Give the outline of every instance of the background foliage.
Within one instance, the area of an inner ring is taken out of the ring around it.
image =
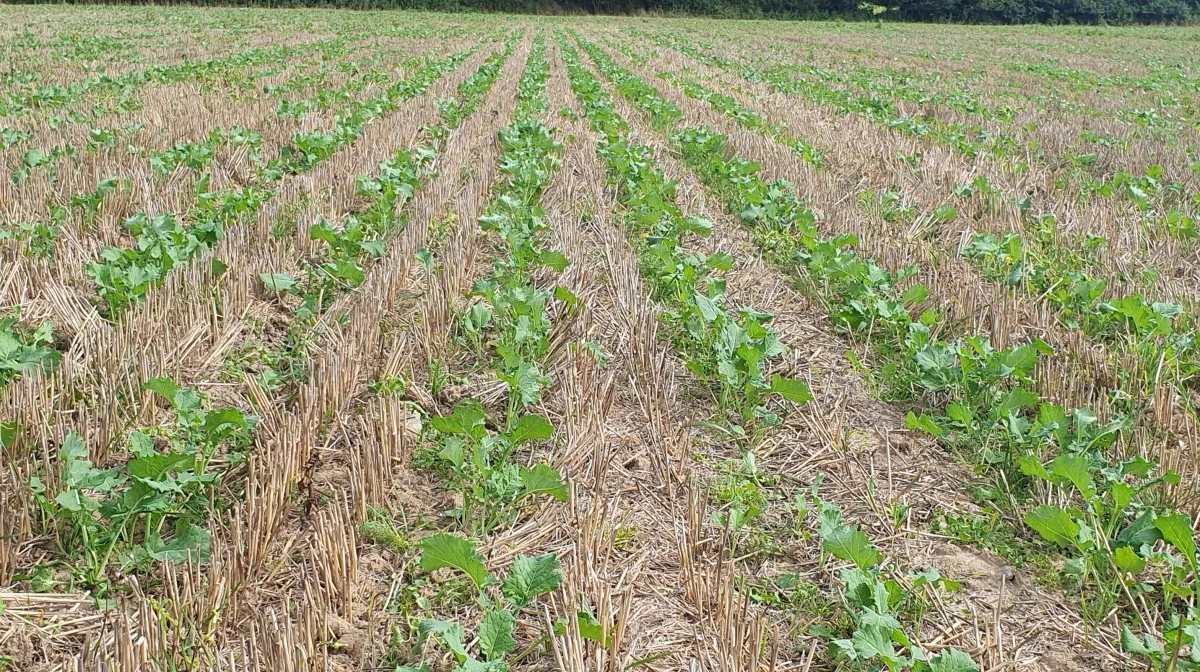
[[[871,5],[856,0],[190,0],[178,4],[226,6],[317,7],[359,9],[409,9],[527,13],[696,15],[729,18],[865,18],[873,16]],[[895,0],[878,8],[884,17],[927,22],[1101,24],[1158,23],[1186,23],[1200,17],[1200,0]],[[175,4],[171,3],[115,2],[110,4]],[[24,0],[38,5],[40,0]]]

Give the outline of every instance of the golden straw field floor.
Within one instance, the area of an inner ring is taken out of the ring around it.
[[[1197,515],[1200,504],[1200,228],[1200,78],[1196,28],[1004,27],[298,10],[0,6],[0,672],[87,671],[881,671],[1200,670]]]

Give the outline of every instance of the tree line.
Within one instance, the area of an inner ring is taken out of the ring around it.
[[[1056,24],[1124,24],[1147,23],[1169,24],[1188,23],[1200,18],[1200,0],[867,0],[681,0],[167,0],[116,0],[111,4],[175,4],[220,6],[315,7],[357,9],[406,9],[526,13],[687,15],[726,18],[762,18],[785,19],[825,18],[896,18],[910,21],[1009,24],[1039,23]],[[47,2],[61,3],[65,0],[23,0],[36,3]]]

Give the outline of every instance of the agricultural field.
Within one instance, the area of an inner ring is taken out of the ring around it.
[[[1197,520],[1200,503],[1200,252],[1200,28],[1021,28],[213,9],[0,6],[0,672],[57,670],[694,671],[1180,671],[1200,669]]]

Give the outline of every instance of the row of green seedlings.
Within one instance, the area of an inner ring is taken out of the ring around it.
[[[431,80],[422,86],[419,68],[415,86],[407,89],[399,84],[363,101],[355,101],[337,118],[333,133],[321,131],[299,132],[277,158],[267,162],[261,155],[262,135],[239,126],[215,128],[203,141],[180,143],[147,155],[152,173],[164,180],[181,168],[199,172],[206,171],[222,147],[247,149],[249,162],[256,170],[253,187],[264,188],[288,174],[297,174],[310,170],[327,157],[355,139],[367,122],[402,101],[419,94]],[[93,191],[71,196],[67,202],[52,205],[49,220],[13,222],[0,226],[0,240],[15,240],[25,256],[45,259],[53,256],[62,227],[71,218],[77,218],[85,232],[95,225],[105,197],[121,184],[117,177],[109,177],[99,181]],[[32,170],[46,166],[53,183],[59,159],[78,157],[78,151],[69,146],[53,148],[48,154],[39,148],[29,149],[11,175],[14,183],[19,184],[28,178]],[[141,124],[132,124],[120,129],[90,129],[85,148],[88,154],[117,147],[121,137],[130,138],[141,129]],[[145,149],[127,143],[125,151],[132,154],[145,153]],[[408,69],[416,69],[422,60],[414,57],[407,62]],[[470,52],[461,52],[451,58],[464,59]],[[202,194],[207,183],[202,179],[197,191]],[[307,107],[306,101],[299,101],[294,106]],[[383,74],[378,71],[372,71],[374,80]],[[337,95],[339,100],[347,99],[343,91]]]
[[[316,253],[300,261],[302,274],[279,272],[259,274],[266,291],[273,292],[293,316],[284,339],[276,348],[261,355],[267,365],[259,377],[268,390],[278,389],[302,371],[298,361],[303,359],[308,333],[338,297],[359,287],[366,279],[366,263],[383,257],[386,251],[386,241],[404,229],[407,219],[400,210],[413,196],[417,187],[429,176],[429,168],[442,149],[444,138],[477,108],[498,77],[516,42],[510,39],[503,50],[492,54],[458,86],[454,100],[441,106],[438,122],[422,130],[424,144],[414,149],[404,149],[380,163],[374,176],[360,176],[357,181],[357,195],[366,201],[366,205],[346,217],[338,226],[322,219],[308,230],[310,240],[321,242]]]
[[[216,489],[231,468],[243,462],[250,444],[253,419],[232,408],[202,411],[202,398],[194,390],[183,390],[167,379],[154,379],[145,386],[170,401],[181,427],[189,432],[176,438],[162,430],[135,431],[131,436],[130,459],[118,467],[99,469],[87,461],[87,450],[77,436],[71,435],[61,448],[57,479],[34,478],[30,484],[46,525],[55,528],[62,558],[21,577],[37,590],[86,589],[101,599],[110,595],[120,583],[120,576],[149,569],[155,562],[205,558],[210,541],[204,523],[208,516],[219,513],[231,497],[216,498]],[[315,318],[339,292],[351,291],[365,279],[364,258],[382,256],[386,239],[402,229],[404,221],[395,215],[399,205],[411,195],[437,150],[426,148],[413,152],[403,151],[382,163],[376,176],[359,180],[360,194],[371,198],[371,205],[348,219],[341,231],[322,221],[310,234],[327,245],[326,281],[318,278],[303,292],[304,282],[279,274],[263,274],[264,285],[280,293],[298,293],[303,297],[294,314]],[[473,110],[494,81],[508,51],[496,53],[460,89],[462,109]],[[56,581],[57,569],[67,569],[69,582]],[[298,328],[288,333],[300,339]]]
[[[1064,191],[1074,189],[1076,198],[1081,204],[1091,197],[1110,198],[1121,198],[1133,204],[1141,216],[1141,224],[1148,234],[1165,236],[1184,241],[1193,241],[1200,237],[1196,227],[1197,212],[1200,208],[1200,192],[1188,192],[1185,182],[1167,180],[1161,165],[1150,165],[1141,175],[1121,170],[1108,177],[1096,175],[1094,169],[1098,156],[1096,152],[1067,153],[1056,159],[1044,156],[1035,140],[1030,140],[1029,153],[1041,158],[1052,166],[1062,171],[1055,181],[1055,188]],[[1083,141],[1103,146],[1112,146],[1118,143],[1114,138],[1084,130],[1080,135]],[[1190,171],[1200,177],[1200,160],[1191,164]]]
[[[62,228],[71,222],[77,222],[84,231],[92,230],[98,221],[104,200],[119,187],[119,180],[113,176],[99,181],[93,191],[71,195],[65,202],[54,204],[50,209],[49,218],[35,221],[12,221],[0,224],[0,242],[17,254],[34,259],[49,259],[54,256]]]
[[[611,180],[621,188],[619,195],[630,213],[627,225],[638,237],[639,267],[649,283],[652,298],[667,307],[665,318],[674,347],[688,356],[687,368],[714,384],[713,397],[729,425],[738,435],[752,437],[767,428],[779,424],[780,418],[767,402],[772,393],[797,404],[809,401],[810,393],[804,381],[768,374],[770,361],[786,352],[769,323],[773,316],[748,307],[731,314],[725,307],[725,283],[719,274],[733,267],[733,259],[724,252],[706,256],[682,247],[683,237],[708,234],[712,223],[697,217],[684,217],[675,203],[675,186],[656,168],[651,148],[627,143],[627,127],[612,108],[600,84],[581,66],[573,46],[563,42],[563,54],[573,86],[595,131],[601,134],[601,150],[607,163],[621,172]]]
[[[0,116],[11,117],[48,110],[65,108],[80,103],[85,95],[104,94],[111,100],[117,101],[114,110],[135,111],[141,106],[135,95],[148,85],[167,85],[196,81],[218,83],[237,79],[249,69],[262,65],[281,65],[319,50],[327,44],[344,44],[345,37],[288,47],[282,46],[252,49],[226,56],[203,60],[188,60],[173,65],[153,66],[114,77],[102,74],[69,84],[44,84],[29,92],[9,94],[0,99]]]
[[[519,459],[519,451],[532,442],[553,441],[554,428],[547,418],[530,410],[539,404],[550,379],[544,370],[552,324],[550,310],[552,300],[570,304],[577,301],[565,288],[546,289],[537,282],[540,270],[563,271],[568,261],[562,253],[546,248],[541,235],[547,226],[538,202],[551,176],[560,164],[561,145],[539,117],[547,106],[545,87],[549,74],[543,38],[537,36],[519,83],[513,122],[500,130],[502,180],[486,206],[478,226],[490,233],[501,248],[490,277],[477,281],[456,319],[458,341],[507,384],[507,402],[503,417],[492,430],[483,403],[473,397],[459,404],[450,414],[430,418],[416,463],[443,476],[462,504],[450,513],[459,533],[441,532],[424,537],[420,543],[420,567],[429,573],[446,567],[469,577],[482,613],[474,638],[469,638],[462,622],[423,618],[415,626],[416,648],[432,638],[452,656],[455,671],[511,669],[537,650],[553,633],[543,633],[519,652],[516,634],[519,615],[537,596],[560,588],[563,580],[557,555],[517,556],[504,577],[491,573],[478,553],[475,540],[511,523],[540,496],[565,501],[569,495],[561,474],[544,462]],[[397,670],[429,672],[432,663],[424,658],[415,665],[401,665]]]
[[[393,67],[379,67],[377,57],[375,65],[368,66],[358,61],[338,61],[335,66],[323,68],[316,73],[306,73],[300,80],[305,81],[305,88],[314,88],[316,92],[306,97],[295,99],[282,98],[276,106],[275,115],[282,119],[302,120],[310,113],[343,105],[353,100],[355,94],[372,85],[386,85],[388,78],[387,71]],[[328,87],[324,85],[324,79],[337,72],[354,73],[338,87]],[[414,61],[419,62],[419,58],[410,56],[402,59],[398,66],[405,69]],[[277,91],[270,91],[273,96]]]
[[[1190,399],[1187,391],[1198,368],[1195,359],[1195,335],[1187,315],[1175,304],[1147,302],[1139,295],[1104,298],[1104,280],[1090,278],[1080,267],[1087,261],[1097,261],[1096,253],[1104,239],[1089,235],[1078,246],[1087,256],[1072,254],[1072,249],[1056,244],[1055,219],[1050,214],[1032,215],[1024,208],[1027,225],[1035,231],[1039,249],[1035,251],[1024,249],[1020,234],[976,234],[964,251],[964,256],[984,262],[986,278],[1022,288],[1029,294],[1047,302],[1060,311],[1061,322],[1067,329],[1080,329],[1098,339],[1118,343],[1136,355],[1142,373],[1138,394],[1119,396],[1123,409],[1131,414],[1137,411],[1130,406],[1151,396],[1153,384],[1173,380],[1182,400]],[[663,72],[660,76],[682,87],[687,95],[707,102],[748,128],[772,137],[752,112],[746,114],[735,107],[717,102],[702,86]],[[998,192],[985,181],[978,180],[961,195],[968,196],[978,189],[998,199]],[[958,215],[954,206],[943,206],[933,213],[936,220],[947,221]],[[886,203],[886,194],[879,206],[895,218],[897,205]]]
[[[52,322],[44,322],[35,328],[27,328],[18,321],[20,313],[0,318],[0,390],[12,380],[25,374],[40,370],[50,370],[61,360],[61,354],[55,347]],[[0,423],[0,428],[4,427],[6,423]]]
[[[791,135],[782,124],[772,123],[764,115],[743,106],[733,97],[702,85],[698,81],[669,72],[660,72],[658,76],[679,88],[689,97],[703,102],[733,119],[745,128],[761,133],[786,145],[800,158],[818,170],[823,164],[823,155],[804,140]],[[613,42],[609,45],[638,62],[645,60],[636,58],[636,54],[627,44],[620,42]],[[593,59],[608,59],[607,55],[596,46],[590,43],[582,43],[583,47]]]
[[[1124,371],[1120,385],[1125,394],[1114,396],[1115,406],[1128,415],[1142,413],[1158,385],[1172,385],[1177,391],[1177,398],[1193,416],[1192,394],[1200,385],[1200,353],[1194,316],[1177,304],[1146,300],[1139,292],[1115,297],[1106,290],[1106,280],[1094,273],[1104,240],[1096,236],[1078,236],[1073,245],[1062,245],[1053,214],[1028,216],[1026,231],[1000,234],[974,233],[960,253],[977,267],[985,279],[1011,287],[1052,307],[1058,321],[1065,329],[1081,331],[1093,339],[1113,346],[1114,367]],[[1152,269],[1141,270],[1147,280],[1154,280]],[[1136,364],[1133,370],[1121,358],[1125,354]]]
[[[93,193],[73,195],[65,204],[54,205],[49,221],[8,223],[0,226],[0,244],[11,242],[20,253],[33,258],[48,259],[52,257],[56,248],[56,241],[64,225],[73,218],[78,218],[86,228],[92,227],[98,218],[104,198],[117,187],[117,179],[110,178],[100,182]],[[61,359],[61,352],[66,346],[55,339],[53,322],[45,321],[35,327],[22,323],[20,310],[17,306],[0,319],[0,390],[10,382],[25,374],[40,370],[50,372]],[[8,423],[0,423],[0,429],[7,427]]]
[[[356,139],[368,122],[401,102],[421,93],[438,75],[454,67],[470,54],[469,50],[453,55],[448,60],[427,62],[414,76],[362,101],[356,101],[337,117],[332,134],[322,131],[298,132],[276,158],[268,161],[261,156],[262,135],[239,126],[213,129],[203,141],[176,144],[166,149],[148,154],[149,165],[155,175],[164,178],[181,168],[197,171],[206,171],[222,146],[247,148],[250,162],[256,169],[255,186],[266,186],[287,174],[296,174],[309,170],[333,153]],[[6,237],[19,240],[26,256],[45,258],[53,254],[54,242],[65,219],[79,208],[85,231],[94,224],[104,197],[120,183],[116,177],[110,177],[99,182],[93,192],[73,195],[66,204],[56,204],[51,209],[50,222],[19,223],[6,225],[0,235],[0,241]],[[73,147],[63,145],[46,152],[38,148],[29,149],[11,175],[15,184],[25,181],[34,169],[48,167],[53,182],[59,158],[76,158],[80,153]],[[85,148],[88,154],[117,147],[120,139],[130,138],[142,128],[139,124],[133,124],[120,129],[90,129]],[[130,153],[145,153],[143,148],[127,145],[125,150]]]
[[[418,56],[402,56],[393,64],[397,50],[371,51],[366,62],[358,60],[341,60],[345,52],[344,48],[334,53],[323,54],[324,64],[314,72],[304,72],[291,79],[284,85],[267,90],[268,96],[275,97],[296,89],[315,89],[316,93],[300,99],[281,99],[276,108],[276,115],[281,118],[303,119],[308,113],[347,103],[352,100],[352,94],[359,92],[372,85],[379,86],[385,85],[388,80],[387,70],[398,67],[404,71],[420,66],[422,58]],[[338,87],[332,88],[323,85],[327,78],[335,72],[350,73],[350,77]],[[479,42],[491,39],[491,35],[476,35]]]
[[[257,134],[235,126],[227,130],[220,128],[214,129],[205,140],[193,143],[178,143],[167,149],[151,153],[142,148],[127,143],[125,151],[130,154],[148,154],[151,168],[160,177],[170,174],[176,168],[180,166],[202,171],[212,161],[218,148],[223,144],[234,146],[249,145],[251,162],[261,171],[265,167],[262,157],[257,153],[263,139]],[[77,159],[81,152],[73,146],[63,145],[46,150],[35,146],[26,151],[11,172],[11,179],[17,186],[28,180],[36,171],[43,170],[52,183],[57,180],[58,164],[62,159]],[[356,78],[352,78],[339,89],[323,88],[311,98],[291,103],[284,101],[279,104],[276,115],[301,117],[304,110],[317,109],[316,100],[349,101],[349,92],[363,88],[366,80],[380,84],[386,83],[386,75],[377,69],[372,69]],[[143,127],[135,123],[120,129],[98,127],[89,129],[85,148],[88,154],[104,149],[115,150],[119,135],[132,136]],[[34,139],[32,134],[7,128],[0,132],[0,142],[6,148]],[[343,39],[320,46],[323,57],[328,60],[344,54],[348,39]],[[413,57],[405,62],[410,66],[420,64],[420,59]],[[292,108],[299,108],[300,113],[291,116]],[[343,64],[357,67],[355,63]]]
[[[229,509],[239,496],[236,480],[227,476],[246,459],[256,418],[235,408],[211,407],[206,397],[196,390],[181,388],[167,378],[155,378],[143,386],[163,399],[173,418],[161,425],[136,429],[130,434],[125,463],[113,467],[99,468],[88,459],[89,452],[82,438],[73,432],[64,439],[52,472],[31,476],[28,484],[33,496],[37,534],[46,537],[56,553],[12,578],[35,592],[87,592],[101,605],[128,589],[125,576],[144,574],[160,562],[206,561],[210,546],[209,518]],[[0,447],[6,447],[15,436],[0,431]]]
[[[306,261],[304,277],[283,273],[265,273],[259,276],[265,287],[287,302],[294,317],[280,351],[265,353],[264,359],[275,366],[294,371],[299,369],[307,330],[330,307],[337,296],[352,291],[364,282],[368,260],[383,256],[387,239],[403,230],[406,220],[399,212],[422,182],[430,177],[430,167],[443,146],[445,137],[476,110],[496,81],[516,42],[510,40],[503,51],[492,55],[473,73],[460,84],[452,102],[441,106],[438,123],[421,130],[425,145],[413,150],[402,150],[380,164],[376,175],[359,177],[358,194],[370,203],[347,217],[338,229],[323,220],[309,231],[311,237],[324,243],[319,254],[323,262]],[[458,549],[451,540],[445,561],[461,560],[472,578],[491,586],[494,580],[485,573],[476,573],[470,555],[454,555]],[[538,592],[532,583],[526,582],[504,590],[513,604],[522,604]],[[453,648],[463,639],[454,637],[453,623],[439,630],[431,621],[428,626],[441,632]],[[513,581],[523,581],[528,575],[536,578],[539,567],[521,570],[514,564]],[[264,380],[266,389],[273,390],[281,385],[282,376],[273,376]],[[429,559],[422,559],[424,567],[436,561],[431,554]]]
[[[973,158],[984,151],[972,135],[958,131],[946,131],[940,124],[928,125],[926,121],[897,114],[888,102],[869,97],[856,97],[812,80],[792,74],[785,68],[758,68],[726,58],[715,56],[682,41],[678,37],[659,34],[644,34],[657,44],[679,52],[699,62],[737,75],[749,81],[764,83],[779,93],[798,94],[816,102],[833,106],[844,114],[858,114],[879,125],[920,137],[929,136]],[[1187,240],[1196,240],[1196,211],[1200,204],[1200,194],[1194,193],[1189,196],[1185,184],[1165,181],[1161,166],[1151,166],[1143,176],[1122,171],[1107,179],[1086,175],[1081,171],[1095,162],[1095,154],[1066,157],[1071,170],[1056,181],[1056,189],[1068,189],[1073,184],[1077,186],[1081,200],[1091,196],[1125,198],[1141,211],[1146,229]],[[1021,147],[1016,156],[1025,156],[1027,150]],[[998,155],[1012,154],[1006,149]],[[919,156],[912,159],[919,165]]]
[[[337,44],[323,50],[312,63],[304,61],[298,63],[294,62],[292,67],[298,72],[281,84],[263,84],[259,90],[269,98],[278,99],[276,114],[281,117],[291,116],[290,109],[292,105],[308,107],[305,101],[312,100],[314,96],[293,100],[286,98],[286,94],[309,89],[317,90],[318,94],[325,89],[328,78],[337,72],[353,73],[358,77],[368,77],[376,79],[372,71],[364,74],[361,70],[363,63],[358,60],[347,61],[342,60],[347,50],[345,44]],[[386,79],[375,81],[381,85],[386,83]],[[259,79],[255,71],[254,78]]]
[[[361,60],[343,60],[348,44],[338,44],[338,49],[323,49],[321,56],[322,64],[313,70],[299,73],[280,86],[263,86],[263,92],[273,98],[281,98],[275,110],[278,117],[299,120],[309,113],[348,103],[354,94],[372,85],[385,86],[388,80],[385,65],[397,54],[396,50],[372,50]],[[431,36],[433,26],[417,24],[403,27],[395,34],[387,37],[408,38],[423,38]],[[396,63],[389,66],[407,70],[420,66],[421,58],[416,56],[404,56]],[[330,88],[326,86],[327,79],[336,73],[351,74],[349,78],[338,87]],[[439,32],[446,37],[456,37],[466,33],[461,26],[447,26]],[[284,94],[301,89],[313,89],[317,92],[300,99],[283,98]],[[476,38],[488,38],[491,36],[475,33]]]
[[[718,273],[729,268],[733,261],[723,252],[706,257],[683,247],[684,237],[709,233],[712,224],[683,216],[675,203],[675,187],[654,163],[652,148],[629,142],[627,125],[615,111],[601,84],[580,62],[576,50],[564,40],[561,45],[571,85],[600,141],[598,152],[607,165],[624,211],[623,222],[636,246],[640,270],[651,288],[651,296],[663,306],[662,316],[668,326],[675,349],[686,356],[691,370],[744,398],[742,416],[768,417],[765,395],[772,392],[795,404],[805,404],[812,396],[803,381],[764,376],[771,359],[784,353],[784,346],[766,323],[771,316],[745,307],[736,318],[727,314],[717,293],[724,284]],[[846,638],[831,634],[829,644],[835,655],[844,660],[883,663],[890,669],[942,672],[977,669],[967,654],[950,648],[932,656],[908,636],[899,618],[920,600],[919,589],[934,590],[943,580],[928,573],[924,583],[910,580],[908,589],[896,577],[862,530],[844,523],[837,507],[818,498],[814,484],[813,503],[821,515],[818,530],[824,553],[855,565],[839,573],[844,587],[840,600],[854,623]],[[753,512],[732,508],[727,514],[730,527],[745,526]],[[654,109],[665,109],[670,104],[659,100]],[[637,90],[628,81],[627,90]]]
[[[878,69],[855,65],[853,69],[854,75],[842,79],[876,95],[889,95],[912,103],[923,104],[933,103],[966,113],[980,116],[985,119],[1011,125],[1018,111],[1008,104],[990,105],[968,88],[970,82],[980,82],[984,74],[978,70],[966,72],[954,71],[955,86],[947,88],[935,88],[924,85],[924,81],[910,72],[886,66]],[[835,73],[830,73],[826,79],[839,77]]]
[[[1150,129],[1157,140],[1165,140],[1178,132],[1181,126],[1180,119],[1188,120],[1186,113],[1180,117],[1160,114],[1159,110],[1186,108],[1189,99],[1176,95],[1181,84],[1183,89],[1194,88],[1194,84],[1177,67],[1157,68],[1147,75],[1134,76],[1078,70],[1058,64],[1044,61],[1038,63],[1004,62],[1004,68],[1070,84],[1074,90],[1090,94],[1103,89],[1120,89],[1123,95],[1135,90],[1154,94],[1154,105],[1120,110],[1118,118],[1129,123]],[[1093,116],[1111,116],[1110,112],[1099,112],[1075,103],[1075,111],[1085,112]],[[1050,102],[1050,98],[1043,96],[1034,102]],[[1054,98],[1053,103],[1067,103],[1060,98]]]
[[[858,65],[851,68],[851,74],[841,74],[811,65],[800,66],[788,65],[786,69],[800,74],[818,77],[821,81],[842,87],[854,87],[865,92],[871,96],[905,101],[921,105],[936,104],[1011,126],[1017,111],[1009,104],[990,106],[969,90],[970,81],[980,81],[983,71],[955,72],[956,86],[947,89],[926,86],[912,73],[889,67],[876,68]],[[1050,106],[1065,112],[1097,118],[1111,116],[1106,113],[1075,102],[1027,92],[1007,92],[1007,97],[1021,99],[1024,105],[1032,109],[1044,109]],[[1085,142],[1110,145],[1118,144],[1117,139],[1083,130],[1079,138]],[[1029,154],[1046,159],[1035,139],[1029,139],[1026,144]],[[1026,124],[1022,130],[1031,131],[1036,129],[1036,124]],[[781,46],[772,44],[771,48],[782,55]]]
[[[155,66],[116,77],[100,74],[75,84],[30,86],[28,92],[8,94],[0,103],[0,116],[11,116],[69,107],[81,101],[86,94],[104,94],[97,106],[85,113],[72,108],[65,117],[54,115],[47,120],[53,129],[64,121],[84,123],[109,113],[137,111],[143,105],[136,95],[148,85],[172,84],[195,81],[207,85],[247,89],[259,89],[258,81],[271,76],[294,64],[315,57],[327,62],[340,58],[357,39],[378,35],[374,32],[367,32],[341,34],[334,38],[291,47],[258,48],[202,61],[190,60],[168,66]],[[426,25],[414,25],[397,30],[396,37],[426,37],[440,32]],[[312,78],[300,76],[280,87],[262,89],[269,94],[279,88],[280,93],[313,83]]]
[[[1183,655],[1200,659],[1200,647],[1193,645],[1198,621],[1194,589],[1198,567],[1191,517],[1162,504],[1154,487],[1178,481],[1178,476],[1141,457],[1117,458],[1119,441],[1131,421],[1122,418],[1103,424],[1087,409],[1068,410],[1045,401],[1030,390],[1038,357],[1053,355],[1046,344],[1035,342],[997,350],[982,335],[966,335],[949,342],[936,336],[947,328],[933,309],[912,315],[929,293],[917,284],[901,289],[904,280],[916,272],[911,266],[894,273],[854,253],[855,235],[821,238],[812,213],[796,198],[793,186],[784,181],[765,183],[756,164],[734,157],[724,138],[703,128],[682,128],[670,137],[685,162],[742,220],[768,257],[824,301],[836,329],[867,338],[881,359],[893,393],[902,393],[921,413],[908,412],[908,427],[927,431],[996,479],[991,503],[1025,510],[1023,520],[1032,531],[1067,554],[1064,575],[1081,586],[1083,612],[1099,620],[1117,608],[1123,619],[1122,643],[1131,654],[1147,656],[1156,668],[1173,665]],[[614,68],[611,77],[627,79],[634,75]],[[1132,633],[1131,623],[1145,631],[1140,638]],[[1032,501],[1054,502],[1029,507]]]
[[[1048,303],[1058,311],[1060,322],[1066,329],[1080,329],[1097,340],[1114,343],[1135,356],[1142,374],[1134,383],[1139,386],[1132,394],[1116,395],[1120,409],[1133,417],[1152,395],[1154,385],[1172,381],[1185,403],[1200,371],[1195,333],[1190,317],[1176,304],[1147,301],[1139,293],[1118,297],[1104,297],[1105,281],[1088,275],[1084,266],[1098,262],[1098,251],[1105,241],[1099,236],[1085,236],[1073,246],[1062,246],[1057,238],[1055,218],[1051,214],[1033,215],[1023,208],[1026,224],[1034,236],[1035,250],[1025,246],[1021,234],[975,233],[962,255],[979,263],[986,279],[1022,289],[1026,294]],[[688,96],[708,103],[750,130],[778,140],[778,135],[757,113],[740,107],[732,98],[710,90],[690,80],[668,73],[660,73],[660,77],[680,87]],[[901,216],[899,205],[889,202],[885,193],[877,205],[889,221]],[[958,216],[954,206],[941,206],[932,214],[935,221],[950,221]],[[979,189],[998,199],[998,192],[985,181],[977,180],[964,197]],[[588,50],[594,59],[608,57],[592,46]],[[874,202],[874,193],[864,197]],[[622,85],[636,88],[636,82]]]
[[[12,39],[4,41],[8,51],[18,57],[40,59],[46,55],[40,52],[53,51],[55,56],[71,61],[85,61],[83,66],[86,72],[90,62],[104,58],[115,58],[128,59],[132,62],[143,62],[146,58],[136,51],[138,44],[134,38],[99,35],[85,36],[77,33],[68,37],[60,36],[56,39],[39,39],[33,31],[26,29]],[[30,76],[29,80],[36,81],[36,76],[31,73],[22,73]]]
[[[52,114],[43,120],[52,131],[67,123],[93,125],[101,118],[110,114],[134,112],[142,108],[142,102],[135,96],[142,86],[152,83],[174,83],[196,79],[201,81],[242,90],[258,88],[258,81],[271,77],[289,67],[307,68],[312,64],[308,61],[325,60],[344,53],[350,38],[343,36],[337,39],[314,43],[309,48],[282,52],[287,57],[267,60],[260,57],[243,61],[244,67],[225,69],[219,78],[207,70],[193,69],[164,76],[158,80],[146,79],[136,86],[129,86],[122,89],[121,95],[103,97],[92,107],[85,109],[72,108],[63,113]],[[38,138],[33,132],[9,127],[0,128],[0,149],[31,143]],[[301,73],[281,86],[262,85],[261,90],[269,96],[280,96],[311,81],[312,77]],[[64,86],[32,87],[29,95],[35,98],[50,98],[56,92],[66,91]],[[70,105],[69,99],[56,99],[58,104],[34,106],[39,111]],[[28,170],[38,166],[28,159],[38,156],[34,154],[25,158],[23,169]],[[102,129],[89,129],[94,134]]]
[[[175,267],[213,249],[222,236],[226,226],[251,220],[272,194],[272,188],[286,176],[307,172],[359,138],[369,123],[381,116],[397,109],[400,103],[421,94],[436,81],[456,68],[470,53],[460,52],[447,58],[429,61],[415,74],[339,115],[333,132],[297,132],[292,144],[282,149],[279,156],[263,166],[256,184],[238,189],[210,192],[206,175],[197,182],[195,202],[186,216],[187,226],[171,214],[148,216],[140,213],[127,220],[126,227],[134,237],[134,245],[126,248],[107,248],[101,252],[101,259],[88,265],[87,272],[96,285],[103,314],[110,319],[119,319],[130,306],[138,305],[150,289],[160,286]]]
[[[1179,652],[1192,642],[1177,618],[1183,610],[1193,624],[1197,613],[1189,604],[1196,571],[1190,517],[1159,504],[1154,486],[1177,482],[1179,477],[1142,458],[1116,459],[1119,438],[1133,428],[1130,416],[1102,424],[1088,409],[1068,410],[1045,401],[1031,391],[1037,358],[1053,354],[1041,341],[997,350],[982,336],[964,336],[952,342],[934,337],[945,328],[934,311],[924,311],[914,319],[910,311],[928,297],[919,284],[900,289],[903,280],[916,272],[911,267],[894,274],[842,247],[854,244],[853,235],[825,241],[815,236],[810,213],[792,220],[771,216],[788,209],[760,198],[774,188],[794,199],[789,186],[746,180],[758,167],[729,157],[723,138],[699,129],[687,129],[673,137],[688,162],[751,225],[761,246],[826,300],[835,326],[867,337],[885,362],[882,372],[894,396],[914,402],[926,412],[908,414],[907,426],[926,431],[970,457],[998,482],[988,497],[1000,507],[1019,500],[1069,501],[1070,505],[1040,505],[1025,513],[1024,522],[1046,540],[1067,550],[1066,576],[1100,595],[1089,605],[1088,593],[1081,593],[1085,613],[1100,619],[1122,601],[1149,630],[1166,613],[1161,633]],[[1131,653],[1155,652],[1153,646],[1134,646],[1126,644]],[[780,222],[796,227],[791,233]]]
[[[788,93],[801,93],[814,102],[831,105],[843,112],[863,115],[873,123],[884,125],[916,137],[929,138],[943,144],[968,157],[987,155],[999,157],[1023,155],[1025,150],[1011,136],[989,134],[979,126],[945,122],[925,115],[907,116],[897,111],[893,102],[875,95],[853,93],[829,84],[821,75],[824,71],[818,68],[771,63],[760,69],[748,64],[717,56],[685,42],[677,36],[662,34],[649,34],[638,31],[639,36],[649,37],[662,46],[666,46],[708,65],[739,74],[749,80],[768,84],[781,91],[785,85]]]
[[[906,100],[924,105],[933,102],[988,119],[1010,124],[1016,114],[1010,106],[987,107],[960,87],[950,93],[917,85],[911,75],[888,68],[876,69],[859,66],[853,69],[853,75],[847,76],[811,65],[788,64],[775,69],[819,78],[824,83],[842,87],[856,87],[874,98]],[[1168,137],[1157,122],[1165,119],[1150,110],[1123,110],[1119,116],[1128,123],[1155,128],[1155,138],[1165,142]],[[1006,154],[1012,156],[1030,155],[1047,160],[1036,140],[1030,139],[1024,148],[1014,141],[1006,143]],[[1063,101],[1054,101],[1057,107],[1077,114],[1098,117],[1111,115],[1084,106]],[[1080,135],[1082,141],[1112,146],[1116,139],[1083,130]],[[1095,154],[1085,154],[1065,156],[1072,163],[1085,162],[1088,167],[1094,162]],[[1046,97],[1022,96],[1040,109],[1051,103]],[[782,49],[777,45],[771,45],[776,52],[782,53]],[[1033,130],[1033,125],[1027,125],[1024,130]],[[1160,100],[1170,100],[1164,96]]]

